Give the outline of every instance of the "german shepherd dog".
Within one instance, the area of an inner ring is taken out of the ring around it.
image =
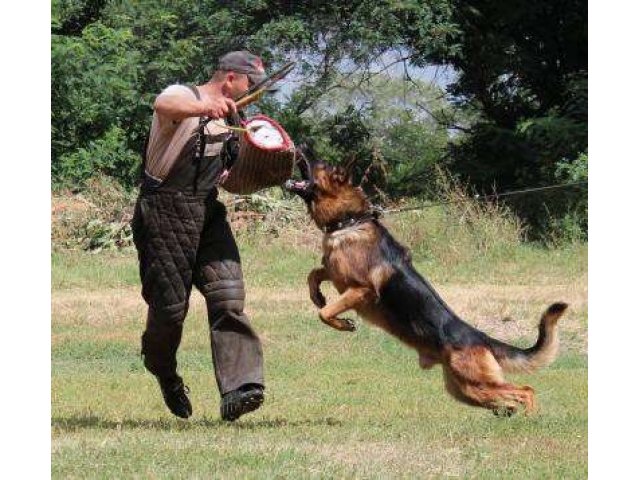
[[[522,406],[526,415],[535,410],[534,390],[529,386],[517,386],[506,382],[502,372],[529,372],[550,364],[558,354],[559,344],[557,322],[568,307],[566,303],[554,303],[542,314],[537,342],[531,348],[521,349],[492,338],[460,319],[442,299],[430,284],[414,269],[408,249],[399,244],[371,212],[371,206],[362,190],[353,186],[346,168],[331,166],[317,159],[309,147],[300,147],[296,153],[303,181],[289,180],[285,185],[286,189],[302,197],[315,224],[324,232],[322,266],[311,271],[307,278],[311,300],[318,308],[321,321],[340,331],[355,331],[355,324],[350,320],[339,316],[352,308],[363,318],[386,331],[417,351],[420,367],[427,369],[442,363],[446,388],[453,397],[469,405],[489,408],[499,415],[510,415]],[[331,280],[340,296],[328,305],[320,289],[321,282]]]

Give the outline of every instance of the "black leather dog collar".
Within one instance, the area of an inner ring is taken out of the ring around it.
[[[327,224],[323,228],[324,233],[333,233],[339,230],[350,227],[370,221],[375,220],[380,216],[379,212],[375,211],[370,211],[358,216],[349,216],[345,218],[338,221]]]

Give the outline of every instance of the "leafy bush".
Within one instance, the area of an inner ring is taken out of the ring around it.
[[[564,159],[556,164],[556,176],[559,180],[563,180],[569,182],[575,182],[588,181],[588,153],[580,153],[574,162]]]
[[[114,222],[110,222],[100,219],[93,219],[88,222],[80,232],[81,245],[83,249],[98,252],[102,250],[121,248],[131,246],[133,241],[132,234],[129,222],[124,221]]]
[[[579,242],[588,240],[588,190],[585,186],[569,190],[566,199],[566,210],[564,215],[554,218],[552,215],[547,235],[549,242],[554,244]],[[581,153],[576,160],[572,162],[564,159],[556,164],[556,177],[564,183],[588,182],[588,153]]]
[[[86,147],[81,147],[77,151],[62,156],[58,165],[58,187],[78,188],[83,188],[88,180],[106,175],[115,179],[123,185],[128,185],[136,176],[141,164],[141,155],[126,148],[126,134],[119,126],[113,126],[100,138],[90,142]]]
[[[76,155],[80,149],[90,150],[96,148],[95,141],[107,142],[111,150],[128,150],[132,146],[129,128],[138,108],[142,108],[143,103],[137,89],[137,81],[140,58],[133,46],[136,39],[129,28],[110,28],[100,22],[95,22],[84,28],[80,36],[52,36],[52,172],[54,180],[69,180],[68,175],[74,173],[70,168],[69,157]],[[82,172],[74,176],[85,178],[86,174]],[[125,179],[126,175],[121,175],[120,180]]]
[[[52,199],[52,248],[78,248],[95,251],[128,247],[132,245],[132,238],[129,223],[132,217],[135,194],[125,189],[116,181],[105,176],[91,178],[86,183],[82,193],[74,193],[70,191],[61,191],[55,194]]]

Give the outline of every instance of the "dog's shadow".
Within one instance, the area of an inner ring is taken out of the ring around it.
[[[184,421],[170,418],[147,419],[137,418],[127,418],[120,420],[104,418],[98,415],[83,415],[75,416],[53,416],[51,422],[51,426],[54,431],[70,432],[87,429],[118,430],[131,430],[136,429],[147,430],[182,431],[201,427],[212,428],[228,428],[246,430],[271,429],[289,427],[338,426],[343,426],[343,421],[332,417],[303,419],[288,419],[280,417],[256,420],[249,419],[236,421],[231,423],[218,419],[202,418]]]

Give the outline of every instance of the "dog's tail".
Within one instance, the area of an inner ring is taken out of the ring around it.
[[[506,372],[530,372],[551,364],[555,359],[559,350],[559,339],[557,325],[558,321],[569,306],[565,303],[553,303],[543,314],[539,324],[539,335],[535,345],[526,349],[521,349],[494,339],[490,339],[490,347],[497,361]]]

